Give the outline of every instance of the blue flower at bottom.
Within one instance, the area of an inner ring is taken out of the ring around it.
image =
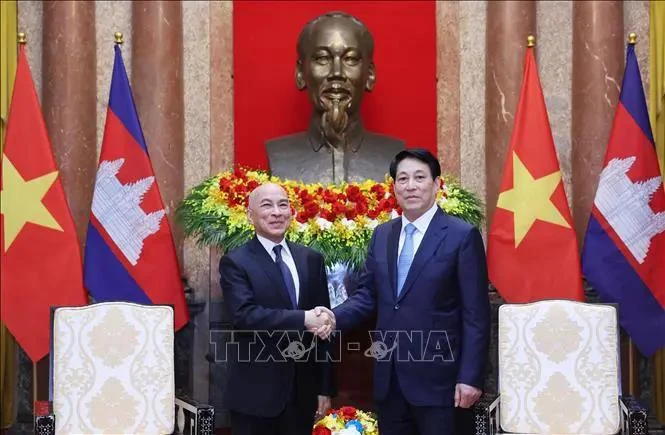
[[[345,428],[350,428],[348,427],[354,426],[358,432],[362,434],[364,430],[363,426],[362,425],[358,420],[354,419],[355,420],[351,420],[346,423]]]

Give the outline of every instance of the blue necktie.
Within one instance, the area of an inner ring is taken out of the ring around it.
[[[398,298],[400,295],[414,256],[413,235],[416,231],[416,227],[410,223],[405,226],[405,240],[398,260],[397,293]]]
[[[281,252],[283,247],[280,245],[275,245],[273,248],[276,258],[275,262],[278,265],[281,272],[284,283],[288,291],[293,307],[297,308],[298,306],[296,298],[296,293],[294,280],[291,272],[288,266],[284,262],[282,258]]]

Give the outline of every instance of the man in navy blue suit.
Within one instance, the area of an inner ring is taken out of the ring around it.
[[[441,166],[432,154],[423,149],[409,149],[397,153],[390,166],[390,174],[395,182],[395,196],[403,211],[402,216],[377,227],[371,240],[365,265],[358,290],[346,301],[334,309],[337,328],[341,330],[352,329],[376,312],[377,322],[369,355],[376,358],[374,378],[374,396],[378,406],[380,433],[384,435],[458,435],[455,426],[455,407],[470,408],[482,393],[490,335],[490,319],[485,251],[480,233],[474,226],[444,213],[435,202],[440,185]]]
[[[325,338],[334,326],[333,320],[328,313],[314,310],[316,306],[330,307],[323,256],[309,248],[286,241],[284,237],[292,218],[290,204],[286,193],[279,185],[267,183],[253,190],[249,197],[248,217],[256,232],[256,237],[244,245],[225,254],[220,261],[221,286],[230,312],[233,329],[233,345],[227,346],[228,372],[228,384],[225,392],[226,404],[231,412],[232,435],[311,435],[316,412],[321,417],[330,407],[335,388],[329,356],[329,341],[315,340],[313,330]]]

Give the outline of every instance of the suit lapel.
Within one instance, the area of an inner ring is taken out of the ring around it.
[[[287,241],[288,246],[295,263],[299,280],[299,288],[298,307],[300,308],[308,306],[309,295],[307,283],[308,277],[307,263],[306,252],[296,245]]]
[[[403,289],[397,301],[401,301],[410,290],[425,265],[432,257],[437,248],[444,239],[446,235],[445,229],[447,226],[443,212],[438,208],[425,233],[411,265],[404,284]]]
[[[250,243],[250,249],[255,258],[256,262],[268,277],[270,283],[275,283],[278,290],[278,293],[285,305],[285,307],[292,307],[291,299],[290,298],[280,270],[275,262],[270,255],[255,236]]]
[[[387,253],[388,257],[387,261],[393,299],[395,299],[396,295],[397,268],[398,248],[401,229],[401,219],[395,219],[392,224],[388,237],[387,246]]]

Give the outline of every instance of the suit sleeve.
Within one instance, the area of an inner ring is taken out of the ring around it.
[[[336,325],[338,329],[343,330],[353,329],[357,327],[371,316],[375,312],[377,304],[377,296],[375,286],[374,274],[376,269],[374,250],[377,229],[375,230],[369,245],[368,251],[364,267],[359,280],[359,284],[357,290],[345,301],[333,310],[336,317]]]
[[[484,383],[486,362],[488,355],[490,335],[490,309],[488,291],[487,266],[483,241],[478,229],[474,228],[466,236],[459,251],[458,272],[462,317],[461,349],[458,382],[477,387],[483,389]]]
[[[251,287],[246,271],[225,254],[220,261],[220,283],[227,301],[233,325],[236,329],[257,330],[304,330],[305,313],[301,310],[277,309],[266,308],[256,303],[254,295],[254,291]]]
[[[322,340],[315,337],[317,344],[316,350],[317,354],[317,364],[319,365],[321,376],[321,390],[317,393],[320,395],[334,397],[337,393],[336,382],[334,374],[333,357],[332,353],[333,349],[332,342],[335,339],[332,337],[328,340]],[[316,305],[330,308],[330,303],[328,290],[327,275],[324,262],[323,257],[317,254],[320,264],[317,283],[316,284]]]

